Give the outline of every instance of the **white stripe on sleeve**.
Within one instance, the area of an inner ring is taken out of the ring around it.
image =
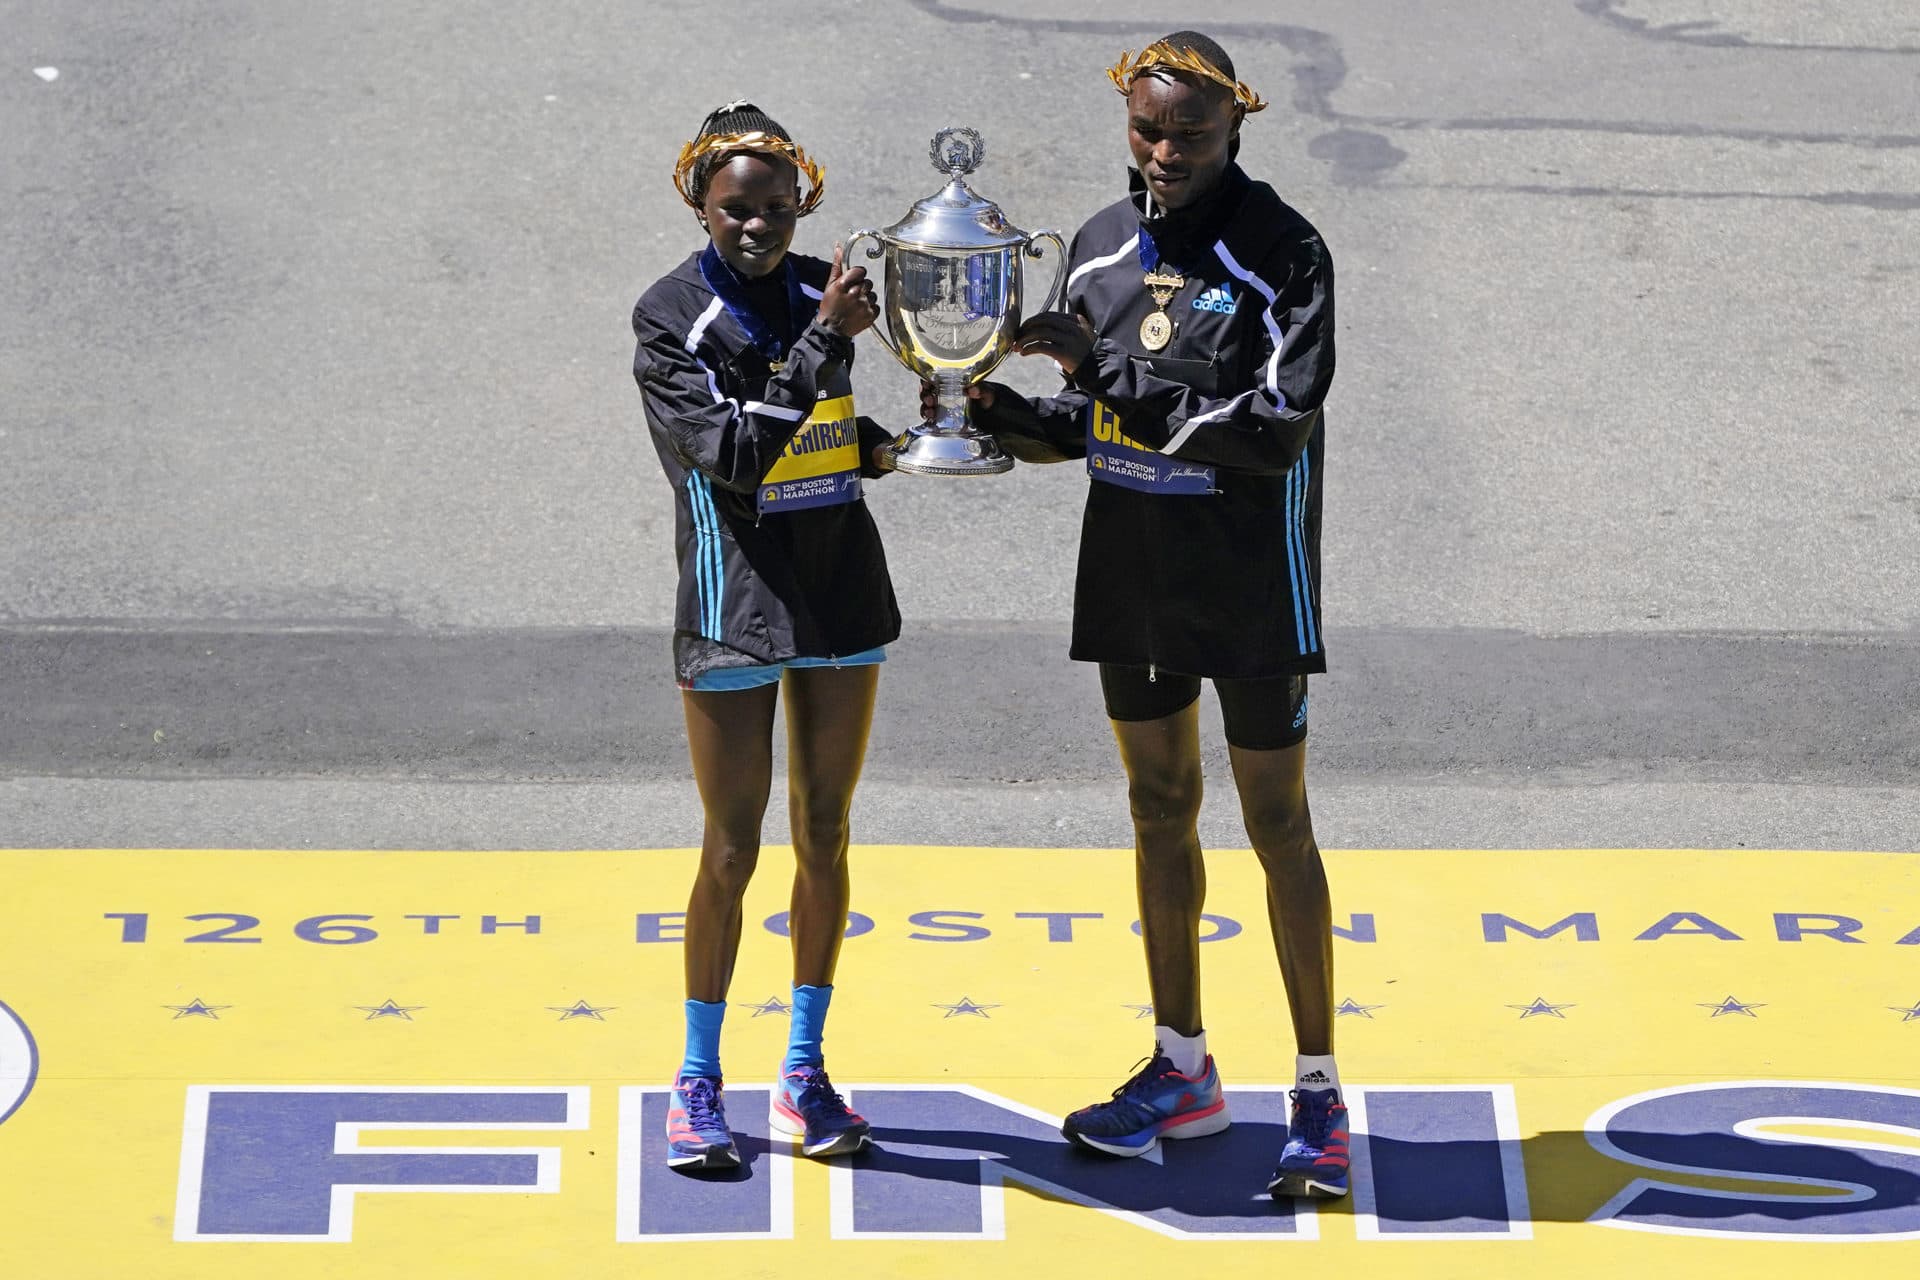
[[[1276,292],[1255,274],[1242,267],[1232,255],[1222,239],[1214,245],[1216,254],[1229,271],[1262,295],[1267,304],[1263,311],[1263,319],[1275,348],[1265,370],[1266,390],[1277,408],[1286,408],[1285,396],[1278,390],[1277,379],[1278,365],[1291,340],[1305,326],[1297,326],[1291,333],[1283,334],[1271,310],[1277,298]]]
[[[790,409],[756,401],[742,402],[723,395],[714,372],[695,354],[695,362],[706,376],[710,391],[716,404],[731,405],[735,411],[789,421],[804,421],[809,415],[806,411]],[[685,349],[693,354],[706,330],[725,305],[720,298],[715,297],[691,328],[685,341]]]
[[[1066,286],[1069,290],[1079,278],[1091,271],[1114,264],[1137,250],[1139,238],[1137,233],[1127,243],[1114,253],[1084,263],[1069,275]]]
[[[717,295],[695,322],[689,331],[684,346],[689,353],[694,352],[701,338],[710,324],[723,308],[724,303]]]
[[[1229,415],[1238,409],[1241,405],[1260,392],[1250,391],[1236,396],[1217,409],[1191,417],[1160,452],[1170,455],[1176,452],[1198,427],[1206,423]]]
[[[743,406],[746,413],[776,418],[786,421],[803,421],[809,416],[806,412],[767,404],[765,402],[747,401]]]

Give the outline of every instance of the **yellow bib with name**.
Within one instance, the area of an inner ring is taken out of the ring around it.
[[[820,402],[765,478],[759,492],[759,510],[764,514],[851,502],[861,498],[859,437],[853,396],[849,394]]]

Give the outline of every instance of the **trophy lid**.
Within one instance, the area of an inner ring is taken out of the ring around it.
[[[929,154],[936,169],[951,176],[949,182],[940,191],[915,203],[908,215],[882,233],[888,240],[910,247],[937,249],[998,249],[1023,245],[1030,237],[1008,224],[999,206],[975,193],[964,180],[984,159],[984,142],[973,128],[945,128],[933,137]]]

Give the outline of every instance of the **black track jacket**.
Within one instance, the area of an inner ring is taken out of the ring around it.
[[[811,319],[831,268],[819,259],[789,254],[807,310],[793,319],[809,319],[776,374],[702,274],[698,252],[646,290],[632,313],[637,343],[634,368],[654,446],[675,494],[678,582],[674,650],[676,677],[684,687],[705,671],[812,657],[848,656],[897,639],[900,620],[878,532],[861,496],[860,477],[874,478],[872,448],[890,438],[878,425],[853,413],[850,374],[855,344]]]
[[[1320,234],[1265,183],[1251,182],[1233,165],[1211,209],[1182,227],[1177,216],[1147,220],[1167,261],[1187,277],[1165,311],[1177,325],[1171,344],[1156,354],[1140,340],[1141,321],[1154,310],[1138,249],[1143,217],[1133,201],[1121,201],[1097,213],[1073,239],[1068,306],[1091,321],[1098,337],[1093,351],[1058,397],[1031,401],[996,383],[994,406],[975,415],[1016,456],[1033,461],[1086,458],[1092,481],[1083,522],[1071,652],[1073,659],[1150,667],[1205,677],[1254,678],[1325,671],[1319,624],[1319,545],[1324,437],[1321,408],[1334,372],[1333,268]]]

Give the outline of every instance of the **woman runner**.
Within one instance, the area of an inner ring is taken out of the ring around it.
[[[774,1129],[801,1137],[804,1154],[825,1157],[865,1147],[869,1126],[834,1091],[824,1067],[822,1039],[848,907],[848,813],[865,752],[884,646],[899,635],[900,621],[878,533],[862,499],[861,479],[877,477],[886,432],[855,413],[850,378],[856,336],[879,312],[864,270],[788,252],[797,224],[821,199],[822,171],[783,129],[749,102],[735,102],[712,112],[680,155],[673,179],[710,241],[646,291],[634,309],[635,372],[654,446],[675,494],[679,575],[674,644],[693,771],[705,815],[701,857],[685,919],[686,1045],[666,1121],[670,1166],[731,1169],[740,1159],[725,1117],[719,1043],[725,1004],[742,931],[742,898],[755,867],[771,781],[772,727],[777,697],[785,687],[789,754],[789,812],[796,863],[789,918],[794,973],[790,1041],[771,1109]]]

